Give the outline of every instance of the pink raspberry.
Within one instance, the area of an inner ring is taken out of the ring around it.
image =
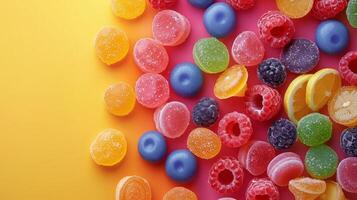
[[[323,20],[335,17],[337,15],[345,9],[348,3],[348,1],[346,0],[315,0],[314,3],[312,10],[312,15],[316,18],[320,20]]]
[[[246,200],[258,200],[262,199],[271,200],[278,200],[279,198],[279,191],[277,187],[273,184],[273,182],[268,179],[263,179],[265,178],[261,179],[253,179],[250,183],[247,189],[246,194]]]
[[[150,3],[153,8],[156,9],[160,10],[167,9],[171,8],[175,6],[177,2],[177,0],[149,0]]]
[[[351,51],[342,57],[342,58],[339,63],[339,70],[344,80],[345,80],[352,85],[357,85],[357,51]]]
[[[234,9],[239,10],[246,10],[251,8],[255,6],[256,0],[226,0],[227,3],[231,5]]]

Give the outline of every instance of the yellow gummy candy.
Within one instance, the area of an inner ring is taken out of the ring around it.
[[[134,19],[140,16],[144,13],[146,6],[146,1],[144,0],[111,0],[111,3],[112,9],[115,15],[121,18],[126,19]]]
[[[226,99],[235,96],[237,96],[241,97],[245,95],[245,92],[247,88],[248,73],[246,67],[242,65],[235,65],[225,70],[218,78],[215,84],[214,89],[214,93],[217,98],[222,99]]]
[[[106,91],[104,96],[104,100],[106,105],[107,110],[112,114],[118,116],[123,116],[127,115],[132,111],[134,107],[136,102],[134,89],[128,84],[124,82],[120,82],[117,84],[111,85]]]
[[[340,185],[337,183],[333,181],[327,181],[326,184],[326,189],[324,193],[316,199],[319,200],[346,200],[344,193]]]

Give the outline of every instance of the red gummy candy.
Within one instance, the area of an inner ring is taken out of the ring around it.
[[[346,0],[315,0],[314,3],[312,10],[312,12],[311,10],[313,16],[318,19],[321,20],[329,19],[334,17],[340,13],[347,7],[348,1]]]
[[[246,10],[251,8],[255,6],[256,0],[226,0],[227,3],[231,5],[234,9],[239,10]]]
[[[162,10],[163,9],[167,9],[171,8],[175,6],[177,2],[177,0],[149,0],[149,2],[154,9]]]
[[[342,58],[339,63],[339,70],[343,79],[347,81],[349,84],[353,85],[357,85],[357,51],[351,51],[342,57]]]
[[[279,196],[280,196],[278,188],[268,179],[263,179],[265,178],[261,179],[253,179],[250,183],[247,189],[246,194],[246,200],[263,200],[261,199],[270,200],[279,200]]]
[[[350,158],[346,158],[341,161],[337,169],[337,180],[338,182],[345,191],[352,193],[357,193],[357,157],[348,157]]]

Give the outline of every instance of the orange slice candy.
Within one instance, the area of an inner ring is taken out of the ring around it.
[[[331,181],[326,181],[326,190],[322,195],[317,198],[317,200],[346,200],[344,193],[341,187],[337,182]]]
[[[214,89],[214,93],[217,98],[222,99],[226,99],[235,96],[241,97],[245,95],[245,92],[247,88],[248,73],[246,67],[242,65],[234,65],[226,70],[220,75],[215,84]]]
[[[325,192],[326,188],[326,184],[325,181],[306,177],[307,178],[297,178],[289,181],[289,189],[293,194],[295,196],[295,200],[313,200]]]
[[[147,180],[141,177],[137,176],[129,176],[122,178],[119,182],[116,188],[116,192],[115,197],[116,200],[151,200],[152,196],[151,189],[149,184]]]
[[[164,195],[163,200],[198,200],[198,199],[195,193],[188,189],[183,187],[175,187],[170,190]]]

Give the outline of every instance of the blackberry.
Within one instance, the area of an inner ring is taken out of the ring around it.
[[[275,88],[280,86],[285,82],[287,75],[286,68],[281,62],[281,61],[275,58],[270,58],[263,61],[259,64],[257,72],[258,76],[258,77],[263,83],[267,85]]]
[[[219,114],[219,110],[217,102],[213,99],[212,98],[204,97],[195,105],[193,109],[192,116],[193,121],[197,126],[208,127],[216,122]]]
[[[342,133],[340,139],[340,145],[343,150],[347,156],[357,156],[357,128],[346,128]]]
[[[294,124],[290,121],[286,119],[282,118],[274,122],[272,126],[268,129],[268,139],[269,143],[279,150],[286,149],[290,148],[296,141],[297,137],[297,132],[295,124]]]

